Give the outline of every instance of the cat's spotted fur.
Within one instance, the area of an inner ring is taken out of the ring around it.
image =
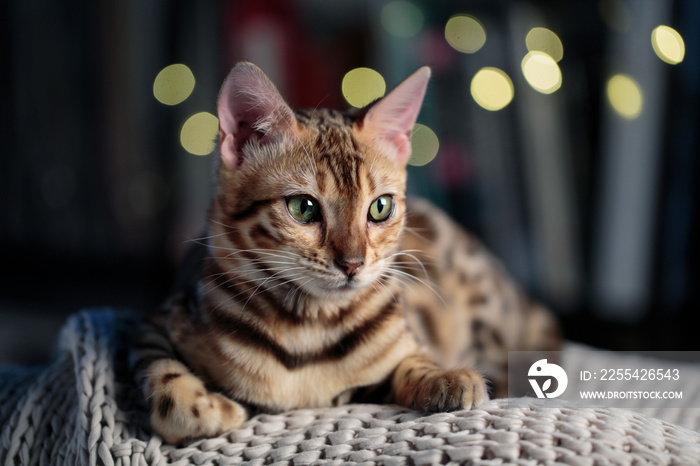
[[[209,211],[208,234],[193,261],[192,275],[185,279],[161,312],[147,319],[135,356],[155,431],[170,443],[217,434],[239,427],[254,410],[277,412],[293,408],[331,406],[349,402],[355,394],[381,393],[378,387],[388,386],[388,400],[420,410],[437,411],[472,408],[489,398],[483,375],[504,389],[507,350],[557,348],[557,327],[547,312],[527,300],[481,246],[433,206],[423,201],[405,199],[406,165],[410,151],[409,135],[417,117],[430,73],[424,67],[367,110],[354,114],[318,109],[292,112],[266,77],[253,64],[237,64],[225,82],[219,98],[221,160],[217,188]]]

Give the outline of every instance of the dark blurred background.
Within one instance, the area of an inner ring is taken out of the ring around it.
[[[377,71],[390,89],[421,65],[431,65],[434,75],[419,122],[436,133],[440,152],[428,165],[410,168],[411,192],[431,198],[484,240],[527,290],[557,311],[568,338],[605,348],[632,350],[698,350],[700,265],[697,181],[699,172],[700,2],[693,0],[454,1],[306,0],[207,1],[161,0],[6,0],[0,4],[0,88],[3,110],[0,114],[0,363],[44,361],[66,315],[87,307],[110,306],[147,312],[164,297],[187,241],[201,235],[210,188],[212,155],[194,155],[186,150],[184,122],[199,112],[215,113],[217,89],[231,66],[241,58],[255,62],[270,76],[293,107],[349,107],[340,86],[349,71],[363,66]],[[195,80],[194,90],[178,105],[164,105],[153,96],[156,76],[170,64],[186,64]],[[684,52],[674,33],[654,29],[661,25],[671,27],[682,37]],[[545,36],[545,46],[528,34],[535,28]]]

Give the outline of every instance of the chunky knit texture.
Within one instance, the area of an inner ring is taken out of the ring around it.
[[[129,342],[136,326],[135,316],[107,310],[95,310],[72,315],[61,333],[55,361],[45,368],[7,368],[0,371],[0,464],[132,465],[171,464],[185,465],[358,463],[375,464],[581,464],[698,464],[700,458],[699,410],[654,411],[655,416],[670,416],[674,421],[684,423],[688,428],[628,410],[609,408],[582,408],[563,403],[544,405],[541,401],[527,398],[491,401],[475,410],[427,415],[394,406],[354,405],[328,409],[298,410],[276,415],[260,415],[247,422],[243,428],[217,438],[198,441],[181,448],[166,445],[149,431],[146,409],[142,405],[127,364]]]

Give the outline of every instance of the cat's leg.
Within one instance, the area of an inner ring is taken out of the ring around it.
[[[392,388],[397,402],[403,406],[426,411],[449,411],[472,408],[478,406],[489,399],[484,379],[475,371],[465,368],[459,368],[444,370],[438,365],[433,357],[426,353],[416,352],[403,359],[394,372],[392,380]]]
[[[213,437],[240,427],[246,419],[246,411],[241,405],[220,394],[207,391],[201,379],[192,374],[184,364],[174,359],[161,359],[150,364],[145,386],[147,399],[150,400],[150,421],[153,428],[163,439],[174,445],[185,440],[206,437]]]
[[[216,436],[227,431],[240,427],[247,418],[247,413],[241,405],[218,393],[209,392],[201,379],[191,372],[187,366],[175,358],[175,352],[171,342],[163,328],[163,314],[149,318],[143,322],[139,339],[132,351],[132,363],[137,379],[141,384],[144,396],[150,407],[150,418],[152,429],[169,443],[176,444],[191,439]]]

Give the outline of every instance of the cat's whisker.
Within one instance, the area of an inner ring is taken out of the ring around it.
[[[372,283],[372,286],[375,291],[378,291],[375,285],[380,285],[392,298],[395,302],[398,302],[398,299],[385,283],[383,283],[384,279],[384,278],[380,276],[376,281]]]
[[[268,267],[262,268],[256,267],[256,264],[260,264],[264,262],[254,259],[252,259],[247,262],[237,267],[216,273],[211,274],[201,279],[203,281],[209,280],[204,284],[207,288],[219,278],[233,273],[234,275],[220,284],[226,285],[241,277],[236,273],[252,266],[253,272],[260,273],[276,273],[287,270],[292,270],[292,268]],[[235,282],[239,285],[262,280],[269,279],[268,275],[263,277],[259,277],[240,282]],[[278,262],[283,265],[297,265],[293,262]],[[244,272],[244,275],[251,275]],[[298,269],[303,267],[294,267]]]
[[[393,254],[390,257],[406,256],[407,257],[414,260],[420,267],[424,274],[427,280],[429,279],[429,275],[426,269],[421,260],[420,260],[414,255],[410,252],[420,252],[415,250],[404,250]]]
[[[212,274],[205,278],[220,276],[239,271],[248,267],[255,267],[255,270],[262,271],[272,271],[280,269],[276,265],[293,266],[298,265],[296,261],[291,261],[283,260],[273,261],[256,258],[252,259],[246,258],[237,258],[237,260],[243,263],[237,267],[231,268],[218,273]],[[265,266],[264,269],[256,266],[261,265]]]
[[[255,291],[263,285],[268,281],[275,278],[280,274],[295,270],[303,270],[306,268],[304,267],[293,267],[291,268],[279,270],[274,273],[265,279],[258,287]]]
[[[255,272],[276,272],[280,270],[280,267],[274,267],[275,265],[292,266],[296,266],[298,262],[290,260],[278,260],[274,261],[258,258],[251,259],[247,258],[236,258],[243,263],[237,267],[203,277],[203,280],[207,280],[212,279],[206,284],[207,286],[214,282],[216,278],[229,274],[232,274],[250,267],[253,267]],[[257,267],[256,265],[263,265],[267,267],[261,268]],[[233,278],[224,282],[224,284],[229,283]],[[283,257],[280,259],[288,259]],[[231,257],[230,255],[226,257]]]
[[[226,232],[218,234],[212,235],[200,238],[195,238],[187,240],[186,242],[191,242],[214,249],[229,250],[233,252],[250,252],[262,254],[287,254],[296,257],[302,257],[300,254],[289,251],[259,248],[245,249],[241,249],[226,247],[212,245],[203,242],[204,240],[226,235]],[[234,230],[234,228],[230,226],[214,220],[210,218],[209,221],[227,228]]]
[[[404,288],[409,286],[411,282],[407,280],[402,277],[396,276],[388,273],[383,277],[382,277],[385,281],[389,282],[389,278],[390,279],[395,282],[397,282],[400,286]]]
[[[415,264],[392,264],[393,268],[406,271],[412,274],[420,273],[421,271],[420,267]],[[427,280],[430,277],[426,277]]]
[[[326,96],[322,98],[314,108],[312,112],[312,120],[316,112],[324,101],[331,96],[328,93]]]
[[[234,259],[238,261],[246,261],[250,262],[261,263],[272,262],[272,260],[276,260],[290,264],[294,264],[298,262],[298,258],[293,257],[274,254],[262,254],[262,257],[249,257],[245,256],[239,257],[238,256],[243,254],[243,251],[234,251],[222,257],[224,259]]]
[[[266,289],[271,290],[280,286],[283,286],[288,284],[297,282],[305,278],[306,276],[302,271],[293,277],[286,281]],[[301,285],[295,285],[290,288],[297,291],[301,290],[301,286],[306,284],[313,280],[313,278],[309,278]],[[289,295],[289,290],[288,293]]]
[[[287,292],[287,293],[282,301],[283,304],[289,301],[291,305],[291,301],[292,303],[290,296],[293,298],[294,294],[295,295],[298,288],[299,287],[291,287]]]
[[[402,249],[404,250],[400,250],[393,254],[410,253],[419,253],[424,254],[428,256],[431,256],[431,254],[429,254],[425,251],[420,249]]]
[[[238,258],[236,259],[245,263],[237,268],[242,268],[248,265],[255,265],[255,264],[268,266],[268,265],[272,266],[277,265],[298,265],[296,261],[269,260],[252,259],[242,258],[244,259]]]
[[[313,278],[309,278],[298,286],[297,285],[297,290],[298,296],[294,299],[296,299],[296,303],[295,307],[298,313],[299,311],[299,303],[306,299],[309,299],[312,295],[310,291],[308,290],[307,285],[313,281]]]
[[[422,242],[428,243],[432,242],[426,236],[419,232],[426,231],[432,231],[432,229],[424,228],[417,228],[407,227],[408,226],[404,227],[405,232],[412,235]]]
[[[278,275],[282,273],[294,270],[304,270],[306,267],[297,267],[293,268],[282,270],[272,275],[265,280],[257,286],[253,292],[246,301],[242,307],[242,311],[244,310],[250,300],[257,294],[258,290],[270,280],[275,278]],[[295,278],[291,280],[274,286],[266,289],[266,291],[269,291],[280,286],[295,280],[297,279]],[[284,278],[289,278],[288,276]]]
[[[183,241],[183,243],[194,243],[198,244],[203,245],[202,242],[215,238],[223,236],[227,236],[228,232],[221,232],[223,233],[213,234],[201,237],[191,238]]]
[[[231,231],[236,231],[239,229],[229,224],[227,224],[217,221],[210,217],[209,216],[208,221],[211,223],[227,228]]]
[[[222,257],[224,259],[230,259],[242,262],[265,264],[284,264],[295,265],[299,263],[299,258],[291,256],[286,256],[270,253],[257,253],[264,257],[252,257],[240,256],[246,251],[234,251]]]
[[[294,286],[289,289],[282,302],[285,303],[289,303],[290,307],[293,307],[294,299],[294,298],[299,291],[300,290],[300,286]],[[308,283],[308,279],[307,282],[305,283]]]
[[[277,255],[286,254],[292,257],[299,258],[303,257],[299,254],[287,251],[268,249],[240,249],[230,248],[218,247],[218,249],[224,249],[228,250],[232,253],[238,254],[246,252],[267,255]]]
[[[209,280],[207,279],[217,278],[231,274],[234,274],[239,271],[251,266],[250,262],[237,267],[229,269],[219,272],[210,274],[201,278],[204,280]],[[261,272],[270,271],[275,271],[279,269],[271,267],[269,268],[265,268],[263,269],[257,268],[255,269]]]
[[[392,254],[395,255],[399,255],[402,253],[416,253],[423,254],[429,257],[433,255],[427,253],[426,251],[419,249],[402,249]],[[431,257],[434,258],[434,257],[435,256]]]
[[[264,284],[267,281],[274,279],[278,279],[277,276],[278,275],[285,272],[297,269],[303,269],[303,267],[294,267],[296,268],[282,269],[283,270],[275,269],[265,269],[258,271],[262,273],[267,272],[275,272],[268,276],[258,277],[251,278],[245,281],[240,282],[236,282],[236,284],[241,285],[251,283],[263,282],[260,284]],[[225,283],[229,283],[233,281],[233,278],[225,282]]]
[[[294,307],[294,299],[298,293],[301,300],[302,295],[308,295],[308,291],[304,288],[308,284],[315,279],[312,277],[300,284],[293,287],[288,291],[287,295],[283,301],[284,302],[288,300],[291,307]],[[290,295],[291,292],[291,297]]]
[[[220,272],[222,273],[212,274],[202,279],[203,280],[210,280],[203,286],[208,287],[215,282],[216,282],[216,278],[223,276],[228,275],[229,272]],[[242,285],[250,283],[255,283],[260,281],[269,279],[269,277],[256,277],[258,278],[253,278],[240,282],[236,282],[237,285]],[[238,277],[234,276],[222,282],[220,285],[227,285],[233,282]],[[259,272],[277,272],[279,269],[260,269]]]
[[[207,248],[218,249],[229,249],[227,248],[219,247],[212,245],[211,245],[204,241],[199,239],[189,239],[191,240],[187,240],[187,242],[196,244]]]
[[[250,290],[248,289],[234,295],[232,295],[217,304],[214,308],[214,310],[229,302],[234,300],[242,294],[246,293]],[[270,290],[277,287],[303,278],[303,272],[298,272],[295,277],[279,285],[274,285],[276,286],[268,288],[265,290]],[[240,284],[245,284],[263,280],[268,282],[271,277],[266,277],[264,278],[260,278],[254,279],[239,283]],[[253,296],[258,292],[259,286],[254,290],[253,294],[246,300],[244,307]],[[275,277],[274,280],[284,280],[290,277]]]
[[[398,279],[401,277],[408,280],[403,283],[410,283],[411,279],[417,281],[425,286],[439,298],[443,305],[447,305],[440,294],[428,283],[426,281],[404,271],[396,269],[390,267],[387,270],[388,273],[393,274],[398,274],[399,276],[393,277]]]
[[[394,261],[393,260],[392,265],[401,265],[406,267],[410,267],[416,269],[421,269],[420,265],[418,264],[414,261]],[[426,265],[422,260],[423,265]],[[429,265],[434,265],[432,264],[426,264]]]
[[[401,256],[405,256],[412,260],[411,262],[423,265],[437,266],[440,262],[432,255],[420,250],[404,250],[392,254],[388,258],[396,258]],[[419,253],[418,254],[425,257],[419,258],[411,252]]]

